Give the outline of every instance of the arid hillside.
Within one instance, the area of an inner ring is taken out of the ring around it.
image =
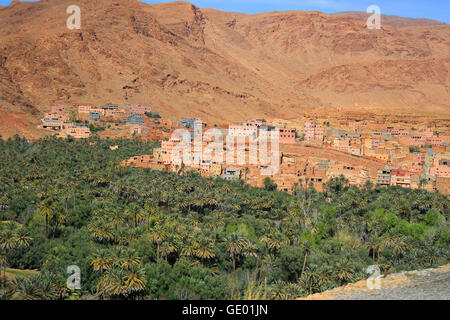
[[[13,111],[11,117],[20,111],[32,114],[36,119],[53,104],[87,103],[102,104],[109,102],[149,104],[165,117],[195,116],[214,123],[220,123],[254,117],[293,118],[312,108],[343,107],[414,110],[448,112],[450,108],[450,26],[445,24],[408,27],[399,29],[384,24],[381,30],[367,30],[365,20],[339,15],[328,15],[318,12],[279,12],[250,15],[198,8],[186,2],[150,5],[134,0],[79,0],[82,21],[81,30],[68,30],[66,9],[74,1],[62,0],[42,0],[38,2],[13,2],[10,6],[0,7],[0,108]]]
[[[414,19],[410,18],[406,18],[392,15],[385,15],[381,14],[381,20],[382,24],[388,25],[396,28],[413,27],[422,26],[445,25],[442,22],[434,20],[423,18],[418,18]],[[352,17],[358,19],[368,19],[373,13],[360,12],[356,11],[348,11],[346,12],[341,12],[334,14],[337,15]]]

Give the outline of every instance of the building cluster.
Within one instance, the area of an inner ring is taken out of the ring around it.
[[[323,131],[321,126],[312,122],[306,122],[304,126],[304,135],[306,141],[315,141],[327,148],[367,159],[372,159],[382,162],[384,165],[378,169],[375,182],[383,186],[400,186],[410,188],[425,188],[431,191],[439,191],[443,193],[450,193],[448,187],[450,180],[448,161],[449,155],[449,136],[445,133],[436,133],[429,128],[409,131],[403,128],[388,127],[383,129],[369,131],[365,125],[355,126],[353,131],[339,130],[327,126]],[[317,137],[315,133],[317,128],[324,134]]]
[[[161,147],[154,150],[154,154],[134,157],[122,162],[123,166],[143,167],[170,171],[179,173],[187,170],[196,171],[206,177],[221,177],[228,180],[242,179],[251,185],[262,186],[265,176],[271,177],[278,186],[279,190],[290,192],[299,187],[307,188],[313,185],[316,190],[321,191],[324,183],[343,174],[351,184],[362,188],[368,180],[381,186],[399,186],[407,188],[418,188],[450,194],[449,134],[436,134],[430,129],[409,130],[391,127],[370,130],[365,122],[345,124],[352,130],[336,129],[328,125],[307,121],[303,123],[303,137],[296,128],[272,125],[263,119],[252,119],[239,124],[230,125],[222,130],[224,135],[235,137],[267,137],[269,142],[272,135],[277,135],[281,147],[277,163],[278,170],[272,174],[268,171],[268,166],[259,162],[249,163],[250,149],[248,142],[245,148],[247,163],[238,165],[236,160],[232,166],[226,161],[216,162],[211,154],[206,155],[202,153],[212,142],[199,144],[197,151],[194,143],[191,151],[189,164],[182,161],[174,162],[173,152],[184,137],[171,135],[162,142]],[[172,126],[172,130],[184,127],[190,134],[190,140],[194,142],[196,131],[193,129],[197,126],[208,127],[203,121],[193,118],[182,118],[176,127]],[[225,153],[229,147],[225,144],[222,149]]]
[[[116,104],[108,103],[103,106],[83,105],[79,105],[74,109],[61,106],[53,106],[50,112],[46,113],[41,120],[42,123],[41,128],[57,131],[57,137],[64,137],[71,136],[75,138],[89,138],[91,134],[89,127],[87,125],[99,123],[108,124],[108,128],[112,127],[120,131],[122,129],[132,135],[139,135],[148,140],[161,140],[170,138],[170,132],[175,129],[171,120],[163,119],[158,115],[153,115],[151,107],[137,104],[126,104],[121,108]]]
[[[113,122],[127,126],[130,134],[139,135],[146,139],[161,141],[161,147],[154,150],[153,155],[136,156],[124,161],[121,165],[166,170],[179,173],[188,170],[196,171],[206,177],[221,177],[228,180],[242,179],[253,185],[262,186],[264,178],[268,176],[272,178],[280,190],[290,192],[299,187],[307,188],[312,184],[318,191],[322,190],[324,183],[334,177],[344,175],[351,185],[363,187],[368,180],[381,186],[397,186],[416,189],[421,188],[450,195],[450,135],[427,127],[420,129],[378,125],[370,128],[368,119],[356,121],[349,119],[338,122],[341,128],[332,127],[329,122],[319,123],[313,120],[305,120],[300,129],[282,124],[270,123],[264,119],[253,119],[226,127],[216,129],[221,131],[224,137],[233,137],[236,144],[228,145],[222,141],[220,145],[214,146],[214,142],[205,142],[201,136],[200,144],[194,142],[198,133],[196,128],[201,127],[205,133],[209,126],[197,118],[183,118],[177,123],[153,115],[150,107],[139,105],[126,105],[122,109],[117,105],[109,103],[101,107],[82,105],[77,108],[78,120],[72,120],[63,106],[55,106],[41,119],[43,128],[57,131],[60,137],[89,138],[91,133],[88,127],[77,125],[77,123]],[[263,138],[269,145],[268,151],[271,155],[271,142],[278,141],[280,151],[276,162],[277,172],[271,172],[270,165],[259,160],[251,161],[252,151],[250,143],[251,138]],[[188,157],[175,161],[174,150],[187,137],[173,134],[178,128],[188,132],[192,148]],[[226,158],[227,151],[237,149],[238,140],[244,140],[245,161],[240,161],[235,154],[231,162]],[[214,152],[203,152],[212,148],[224,152],[219,162]]]
[[[54,106],[51,108],[51,112],[45,114],[41,120],[42,124],[42,128],[54,130],[58,132],[57,137],[66,137],[70,136],[76,139],[82,139],[89,138],[91,133],[89,128],[85,126],[81,126],[70,120],[69,115],[65,112],[65,108],[61,106]]]
[[[295,143],[297,138],[297,131],[295,128],[291,128],[275,126],[267,124],[266,120],[262,119],[254,119],[235,125],[230,125],[227,132],[229,136],[238,137],[253,137],[255,138],[260,137],[268,140],[266,141],[272,140],[272,136],[278,138],[280,144],[288,144]]]

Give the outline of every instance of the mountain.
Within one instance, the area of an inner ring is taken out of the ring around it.
[[[135,103],[148,104],[166,117],[194,116],[217,124],[254,117],[294,119],[310,108],[325,108],[337,106],[449,112],[450,29],[449,25],[427,25],[397,29],[384,23],[381,30],[367,30],[364,20],[342,15],[329,15],[318,12],[274,12],[251,15],[199,8],[185,1],[150,5],[134,0],[79,0],[82,20],[81,30],[68,30],[66,8],[74,2],[66,0],[42,0],[38,2],[15,2],[0,9],[0,106],[13,111],[30,113],[37,117],[55,103]]]
[[[382,24],[394,27],[395,28],[413,27],[422,26],[426,26],[445,25],[445,23],[435,20],[423,18],[409,18],[401,17],[393,15],[385,15],[381,14],[381,20]],[[367,20],[373,14],[371,13],[362,12],[354,11],[349,11],[345,12],[340,12],[333,14],[336,15],[351,17],[356,19]]]

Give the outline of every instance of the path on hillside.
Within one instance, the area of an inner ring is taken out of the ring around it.
[[[450,264],[437,269],[429,269],[418,271],[403,272],[395,274],[389,275],[381,279],[381,289],[377,290],[368,290],[366,281],[363,281],[343,287],[337,288],[323,293],[310,296],[304,299],[309,300],[450,300]]]

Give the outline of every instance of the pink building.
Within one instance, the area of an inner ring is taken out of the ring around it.
[[[323,141],[324,133],[324,127],[320,125],[310,122],[305,122],[304,127],[304,131],[303,131],[305,138],[306,141],[316,140]]]
[[[430,174],[431,176],[442,177],[450,177],[450,160],[446,159],[435,159],[433,166],[430,170]]]
[[[402,136],[404,137],[409,135],[409,131],[408,131],[405,129],[391,129],[393,130],[389,130],[389,131],[392,136],[398,137],[402,137]]]
[[[78,109],[78,113],[86,113],[88,114],[93,108],[92,106],[79,106]]]
[[[296,129],[294,128],[279,128],[279,142],[282,143],[288,144],[295,143],[296,141]]]
[[[413,156],[413,163],[416,164],[423,164],[425,161],[425,154],[423,153],[414,153]]]
[[[426,140],[424,136],[415,134],[416,135],[412,135],[408,140],[408,145],[420,147],[426,144]]]
[[[406,170],[396,169],[392,170],[391,171],[391,186],[399,186],[407,188],[411,188],[411,178],[409,174]]]
[[[246,123],[244,124],[234,125],[230,125],[228,131],[228,135],[235,137],[245,136],[244,137],[250,136],[256,138],[258,135],[258,126],[249,124],[250,123]]]
[[[413,164],[409,163],[408,166],[408,172],[413,173],[411,174],[422,175],[424,172],[424,166],[422,165],[417,164]]]
[[[426,139],[425,140],[427,145],[431,145],[436,146],[442,145],[443,141],[440,137],[434,136],[430,136],[432,137],[426,137]]]
[[[348,153],[358,156],[362,156],[361,149],[361,144],[350,144],[348,151]]]
[[[41,120],[43,128],[51,128],[62,129],[64,125],[64,124],[67,120],[65,116],[57,113],[46,113],[42,119]]]
[[[152,111],[151,107],[139,105],[131,105],[130,108],[131,111],[137,114],[142,115],[146,113],[150,113]]]

